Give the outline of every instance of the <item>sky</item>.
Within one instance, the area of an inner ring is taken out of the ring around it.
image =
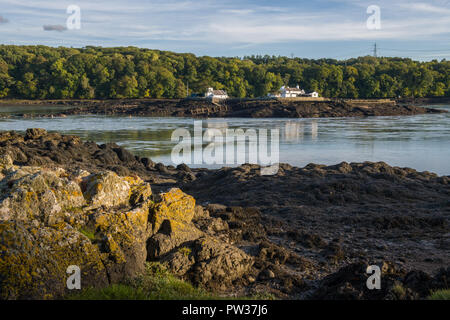
[[[106,0],[0,0],[0,44],[26,45],[31,44],[72,47],[97,46],[107,47],[116,46],[130,46],[214,56],[280,55],[307,58],[326,58],[343,59],[374,54],[375,42],[378,56],[389,56],[408,57],[417,60],[450,59],[450,0],[368,0],[311,0],[307,1],[231,0],[214,1],[210,0]],[[67,11],[70,5],[79,7],[80,28],[74,28],[73,10]],[[379,10],[368,10],[369,6],[377,6]]]

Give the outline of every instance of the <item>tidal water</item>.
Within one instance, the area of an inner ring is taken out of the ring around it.
[[[306,166],[309,162],[329,165],[343,162],[383,161],[393,166],[410,167],[422,171],[434,172],[440,175],[450,175],[450,113],[409,116],[354,118],[282,119],[278,118],[260,119],[235,118],[202,120],[203,131],[207,128],[215,128],[225,135],[226,129],[253,129],[260,134],[262,129],[267,129],[269,137],[271,130],[279,130],[279,161],[296,166]],[[29,118],[13,117],[1,119],[2,114],[32,114],[54,111],[54,107],[28,107],[0,107],[0,130],[10,130],[23,131],[29,128],[41,128],[62,133],[79,135],[83,140],[91,140],[99,143],[114,142],[141,156],[149,157],[154,161],[172,165],[171,151],[178,141],[171,141],[173,130],[184,128],[194,137],[194,119],[186,118],[117,117],[111,116],[70,116],[66,118]],[[190,165],[194,167],[219,168],[223,166],[233,166],[233,164],[208,164],[204,162]],[[432,106],[450,111],[450,106]],[[202,141],[205,147],[209,142]],[[192,141],[200,141],[198,137]],[[248,147],[245,152],[249,156]]]

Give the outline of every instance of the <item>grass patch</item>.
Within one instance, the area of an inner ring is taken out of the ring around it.
[[[196,288],[189,283],[179,279],[170,273],[164,266],[159,263],[147,263],[145,274],[131,281],[130,284],[134,287],[143,289],[147,294],[147,299],[154,300],[168,300],[179,299],[177,300],[213,299],[218,298],[202,289]]]
[[[84,235],[91,241],[92,241],[96,240],[95,233],[94,231],[87,228],[83,227],[78,229],[79,232]]]
[[[134,279],[121,284],[114,284],[102,289],[97,289],[91,288],[85,289],[78,293],[69,296],[68,299],[75,300],[201,300],[220,299],[220,297],[212,294],[202,289],[196,288],[189,283],[177,278],[173,275],[162,265],[158,263],[146,263],[146,270],[144,274]]]
[[[181,247],[183,248],[179,248],[178,251],[179,252],[185,256],[188,257],[191,253],[191,249],[187,247]]]
[[[392,293],[396,296],[397,299],[402,300],[405,298],[406,294],[406,289],[399,283],[398,283],[394,285],[392,289]]]
[[[194,287],[193,285],[174,276],[161,264],[155,262],[146,264],[146,270],[144,274],[134,279],[121,284],[114,284],[102,289],[88,288],[67,297],[67,299],[74,300],[211,300],[238,299],[273,300],[275,296],[268,294],[260,294],[248,297],[225,297],[208,292],[203,289]]]
[[[450,300],[450,289],[446,289],[444,290],[438,290],[433,292],[428,298],[430,300]]]

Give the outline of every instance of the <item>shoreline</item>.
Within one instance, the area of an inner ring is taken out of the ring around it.
[[[237,167],[212,170],[190,168],[185,165],[169,166],[136,156],[114,143],[99,145],[94,142],[83,142],[77,136],[66,136],[33,128],[23,135],[13,132],[0,132],[0,149],[2,156],[0,175],[4,181],[2,193],[10,194],[9,203],[0,203],[0,209],[16,200],[23,207],[18,193],[22,188],[34,193],[38,187],[40,194],[33,202],[42,210],[48,210],[48,190],[37,183],[56,175],[71,185],[79,184],[86,200],[105,198],[92,195],[100,191],[83,182],[102,184],[118,198],[122,179],[138,186],[130,193],[134,206],[137,199],[152,199],[150,203],[157,203],[168,196],[157,195],[177,187],[188,195],[174,194],[172,199],[179,199],[181,211],[164,213],[178,227],[167,233],[164,228],[153,234],[137,233],[140,243],[147,243],[147,248],[131,249],[117,233],[112,235],[124,256],[106,267],[118,274],[135,272],[142,261],[132,260],[137,256],[164,263],[177,275],[195,284],[230,294],[267,292],[281,299],[385,299],[389,298],[422,299],[427,296],[427,288],[439,288],[441,278],[450,272],[440,270],[450,265],[448,250],[450,242],[446,234],[450,220],[449,210],[450,176],[440,176],[407,168],[393,167],[383,162],[343,163],[329,166],[310,164],[302,168],[281,164],[278,173],[273,176],[260,176],[260,166],[247,164]],[[387,279],[382,291],[375,293],[366,289],[364,267],[371,264],[380,264],[385,271]],[[97,209],[92,206],[65,212],[87,228],[91,225],[82,219],[86,213],[97,218]],[[104,202],[102,212],[141,212],[136,208],[106,208]],[[91,245],[110,248],[96,233]],[[213,260],[200,260],[206,249],[217,253]],[[395,284],[403,286],[406,293],[399,298],[392,289]],[[105,230],[117,230],[121,221],[117,221]],[[146,184],[150,185],[154,198],[150,198]],[[66,193],[66,182],[62,182],[61,192]],[[190,195],[195,199],[195,211],[192,205]],[[110,178],[103,181],[96,181],[106,175]],[[123,266],[119,261],[132,259]],[[19,189],[9,188],[20,182]],[[140,196],[136,199],[133,192],[139,192]],[[192,215],[187,217],[187,205]],[[223,269],[225,265],[234,266],[230,269]],[[108,256],[118,252],[107,251]],[[223,262],[229,256],[230,264]]]
[[[33,117],[62,117],[72,115],[86,115],[90,114],[159,117],[185,117],[200,118],[211,117],[232,118],[236,117],[243,118],[307,118],[387,116],[412,115],[430,113],[446,113],[447,111],[438,109],[421,107],[420,105],[426,105],[428,101],[435,103],[450,103],[450,97],[438,98],[404,99],[397,100],[383,99],[336,99],[290,98],[282,99],[278,98],[264,99],[230,99],[219,101],[195,98],[181,99],[129,99],[107,100],[0,100],[0,108],[5,105],[12,106],[68,106],[73,108],[62,111],[57,111],[46,114],[34,114]],[[16,115],[26,117],[26,115],[19,113]]]

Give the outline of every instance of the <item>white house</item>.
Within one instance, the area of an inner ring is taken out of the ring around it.
[[[305,94],[305,92],[302,88],[301,90],[297,84],[296,88],[284,87],[286,86],[281,87],[280,92],[280,96],[283,98],[297,97],[301,96]]]
[[[214,99],[227,99],[228,97],[228,95],[226,91],[224,90],[214,90],[212,87],[208,88],[205,94],[206,99],[207,98]]]
[[[309,93],[304,96],[306,96],[315,98],[319,97],[319,94],[318,93],[314,91],[314,92]]]
[[[303,97],[309,97],[318,98],[319,94],[316,92],[307,93],[302,89],[300,89],[298,85],[294,88],[286,87],[284,86],[279,89],[278,92],[272,93],[270,93],[266,96],[270,97],[275,98],[282,98]]]

